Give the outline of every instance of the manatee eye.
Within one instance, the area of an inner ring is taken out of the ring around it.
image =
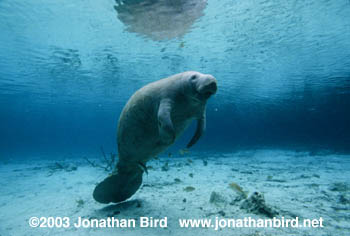
[[[192,81],[196,79],[197,77],[197,75],[193,75],[190,77],[190,81]]]

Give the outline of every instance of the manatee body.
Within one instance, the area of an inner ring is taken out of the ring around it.
[[[138,189],[142,182],[142,175],[146,168],[146,162],[168,148],[183,132],[193,120],[197,120],[197,128],[193,137],[187,146],[188,148],[195,144],[201,136],[205,130],[206,122],[205,110],[207,101],[210,96],[216,93],[217,89],[217,84],[216,80],[212,75],[204,74],[194,71],[190,71],[174,75],[149,84],[143,87],[134,93],[125,106],[121,114],[118,124],[117,138],[119,159],[115,173],[107,178],[96,186],[93,195],[96,201],[103,203],[115,202],[120,202],[125,200],[132,196]]]

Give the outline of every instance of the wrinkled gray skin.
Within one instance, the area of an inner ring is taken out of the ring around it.
[[[96,201],[103,203],[118,202],[124,201],[133,195],[141,185],[143,172],[147,170],[145,166],[147,161],[151,159],[174,143],[176,139],[180,136],[193,120],[197,120],[197,128],[193,137],[187,145],[188,148],[195,144],[204,132],[206,125],[206,117],[205,110],[207,101],[209,97],[217,92],[217,84],[216,80],[213,76],[193,71],[189,71],[174,75],[169,77],[149,84],[138,90],[129,100],[123,110],[118,123],[118,146],[119,160],[116,173],[108,177],[96,187],[93,195]]]

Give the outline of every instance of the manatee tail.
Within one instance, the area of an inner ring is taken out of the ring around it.
[[[139,188],[141,186],[142,180],[143,170],[136,165],[129,166],[126,168],[118,163],[117,168],[117,173],[109,176],[96,186],[93,193],[93,198],[98,202],[107,204],[111,202],[118,203],[126,200],[132,196]]]

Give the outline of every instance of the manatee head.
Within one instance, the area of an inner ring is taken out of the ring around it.
[[[190,72],[185,72],[183,77],[186,81],[187,86],[186,93],[192,99],[199,102],[204,102],[217,92],[217,82],[215,78],[211,75],[209,74],[203,74],[198,72],[192,71],[188,71]]]

